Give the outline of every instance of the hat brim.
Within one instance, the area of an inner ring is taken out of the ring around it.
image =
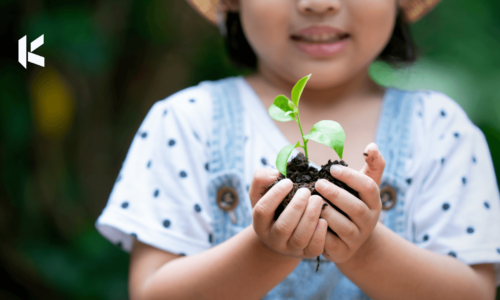
[[[434,8],[441,0],[402,0],[400,6],[404,13],[405,17],[409,23],[414,23],[420,19]],[[214,24],[217,24],[219,19],[219,11],[223,9],[220,0],[186,0],[191,6],[209,21]]]
[[[204,17],[209,21],[214,24],[217,24],[218,18],[218,10],[221,5],[219,0],[186,0],[190,5]]]
[[[432,10],[441,0],[402,0],[400,6],[405,15],[406,20],[410,23],[413,23],[417,21]]]

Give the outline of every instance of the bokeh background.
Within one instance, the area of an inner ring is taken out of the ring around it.
[[[231,67],[219,31],[199,16],[182,0],[0,0],[0,29],[2,52],[0,62],[0,299],[124,299],[128,298],[127,285],[128,255],[101,237],[94,228],[94,222],[104,207],[129,146],[141,122],[154,102],[202,80],[211,80],[249,72]],[[377,62],[371,68],[372,76],[382,84],[410,89],[423,88],[442,91],[457,101],[486,136],[499,179],[500,176],[500,0],[444,0],[432,13],[411,27],[422,57],[412,68],[397,70]],[[46,58],[46,68],[30,64],[26,70],[17,61],[17,41],[26,34],[28,43],[44,33],[46,43],[35,51]]]

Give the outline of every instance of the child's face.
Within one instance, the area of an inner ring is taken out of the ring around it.
[[[240,0],[239,9],[243,27],[248,40],[258,57],[261,70],[271,72],[292,83],[311,72],[313,75],[307,87],[315,89],[322,89],[336,86],[350,80],[366,71],[370,64],[384,48],[391,36],[396,16],[397,0]],[[335,43],[335,39],[343,36],[333,32],[333,27],[349,35],[339,42]],[[322,28],[310,28],[313,26],[327,26]],[[320,44],[310,43],[319,39]],[[308,28],[313,29],[308,32],[303,30]]]

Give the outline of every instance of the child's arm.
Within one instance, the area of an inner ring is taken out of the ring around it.
[[[272,250],[262,243],[250,225],[243,231],[227,241],[198,255],[182,257],[139,243],[135,245],[131,256],[129,285],[130,299],[260,299],[269,291],[283,280],[298,265],[300,259],[282,255]]]
[[[494,299],[495,291],[494,272],[491,264],[471,267],[453,258],[422,249],[400,237],[379,222],[372,231],[369,225],[373,219],[372,214],[374,204],[380,202],[379,193],[373,193],[373,184],[369,184],[366,175],[348,168],[342,168],[341,172],[332,175],[358,191],[364,203],[362,209],[358,208],[362,203],[346,192],[330,184],[323,188],[317,186],[319,192],[342,210],[356,213],[350,214],[352,221],[344,217],[331,207],[325,208],[321,215],[338,234],[339,238],[329,233],[325,245],[325,257],[335,262],[340,271],[357,285],[372,299]]]
[[[365,292],[371,299],[455,299],[478,299],[491,300],[495,298],[495,280],[493,266],[488,264],[469,266],[452,257],[435,253],[426,249],[422,249],[407,241],[380,223],[379,222],[370,237],[351,259],[343,263],[338,263],[337,266],[341,271],[345,275]]]
[[[250,226],[229,240],[200,254],[186,257],[180,257],[137,242],[132,252],[130,268],[130,295],[132,299],[260,299],[292,272],[303,257],[316,257],[323,252],[326,234],[326,220],[318,220],[321,212],[321,199],[317,196],[310,197],[310,193],[297,193],[291,203],[276,222],[272,221],[275,209],[292,188],[289,180],[283,180],[266,193],[261,199],[262,191],[276,179],[277,171],[262,169],[256,172],[250,190],[250,197],[254,206],[259,202],[254,211],[254,226]],[[264,244],[254,230],[255,226],[265,243],[270,243],[274,250]],[[302,240],[307,240],[303,245]]]

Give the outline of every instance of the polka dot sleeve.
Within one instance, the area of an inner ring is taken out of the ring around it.
[[[443,94],[432,92],[417,108],[417,114],[424,114],[416,118],[416,128],[423,128],[423,133],[416,133],[416,140],[420,145],[414,158],[419,170],[413,172],[413,180],[408,180],[409,184],[415,184],[413,192],[416,200],[412,207],[413,220],[412,225],[414,242],[420,247],[454,257],[469,265],[487,263],[496,264],[497,270],[500,265],[500,203],[498,189],[489,149],[483,134],[468,118],[461,108],[452,100]],[[497,282],[500,283],[500,273],[497,271]]]
[[[197,86],[182,91],[156,103],[148,113],[133,141],[111,194],[106,207],[97,221],[96,226],[100,233],[114,244],[129,252],[135,239],[152,246],[175,254],[192,255],[210,248],[211,218],[209,210],[207,188],[209,164],[208,142],[211,117],[211,106],[209,94],[203,87]]]

